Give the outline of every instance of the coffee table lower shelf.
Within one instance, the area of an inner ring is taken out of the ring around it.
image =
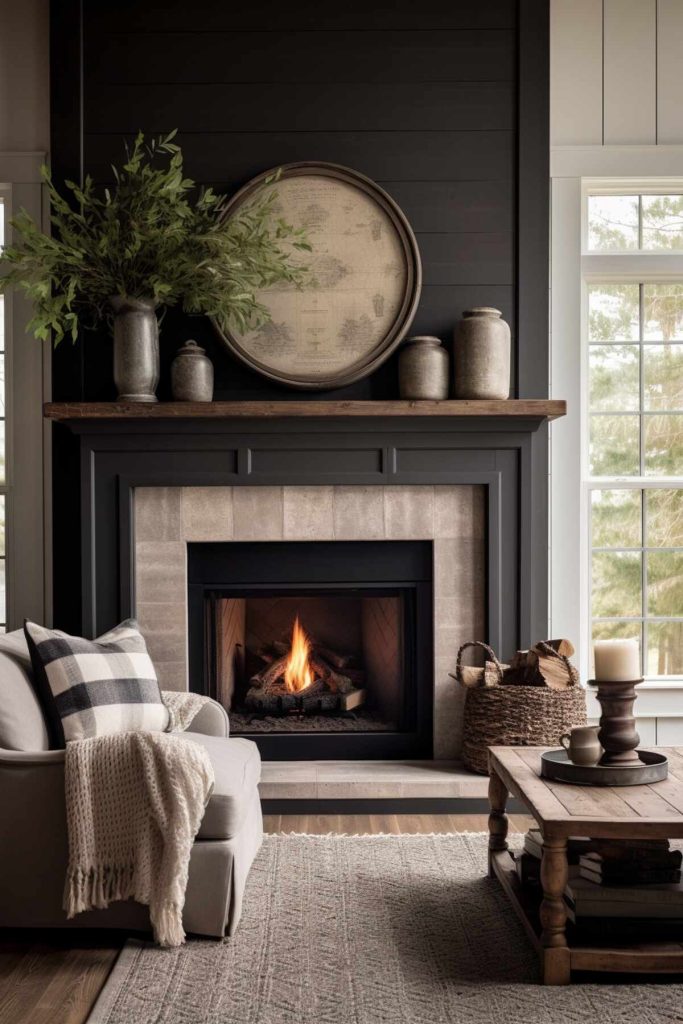
[[[683,974],[683,942],[671,941],[635,941],[620,946],[602,945],[587,936],[583,939],[574,928],[568,936],[569,966],[571,971],[659,973],[666,974]],[[530,940],[541,956],[546,952],[541,945],[541,927],[539,916],[541,892],[521,885],[515,867],[514,857],[509,850],[490,852],[491,870],[502,886],[510,901]]]

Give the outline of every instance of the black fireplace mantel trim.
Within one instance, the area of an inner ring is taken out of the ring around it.
[[[487,638],[505,656],[545,635],[547,618],[547,544],[539,541],[547,527],[547,507],[533,498],[543,487],[542,471],[547,442],[547,426],[534,420],[475,423],[466,420],[376,421],[324,419],[314,424],[284,419],[280,421],[209,421],[155,422],[74,420],[54,427],[77,435],[80,447],[80,550],[71,549],[71,565],[81,572],[60,585],[79,588],[80,621],[62,624],[94,637],[135,611],[133,560],[134,544],[134,488],[152,486],[417,485],[478,484],[487,488]]]

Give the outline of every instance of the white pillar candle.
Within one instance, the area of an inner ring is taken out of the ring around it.
[[[596,641],[594,646],[595,666],[595,677],[597,681],[626,681],[640,679],[641,673],[639,643],[634,639],[613,639]]]

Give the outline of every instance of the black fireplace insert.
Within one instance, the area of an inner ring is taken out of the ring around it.
[[[264,758],[272,760],[432,757],[433,697],[433,551],[430,541],[313,542],[276,542],[192,543],[188,545],[189,631],[190,676],[192,689],[218,699],[230,714],[231,734],[255,739]]]

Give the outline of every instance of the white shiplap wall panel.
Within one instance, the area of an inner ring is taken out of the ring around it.
[[[683,746],[683,718],[670,717],[670,718],[657,718],[657,745],[662,746]]]
[[[602,144],[603,125],[602,120],[602,36],[603,0],[552,0],[550,37],[551,41],[550,67],[551,73],[551,143],[555,145]]]
[[[657,11],[658,58],[657,73],[657,143],[662,144],[671,144],[680,143],[683,139],[683,0],[658,0]]]
[[[640,747],[653,746],[657,744],[657,720],[653,718],[637,718],[636,722],[636,726],[640,739]]]
[[[683,144],[683,0],[551,0],[551,144],[555,147],[615,145],[644,146]]]
[[[656,144],[656,75],[657,57],[656,0],[604,0],[604,144]]]

